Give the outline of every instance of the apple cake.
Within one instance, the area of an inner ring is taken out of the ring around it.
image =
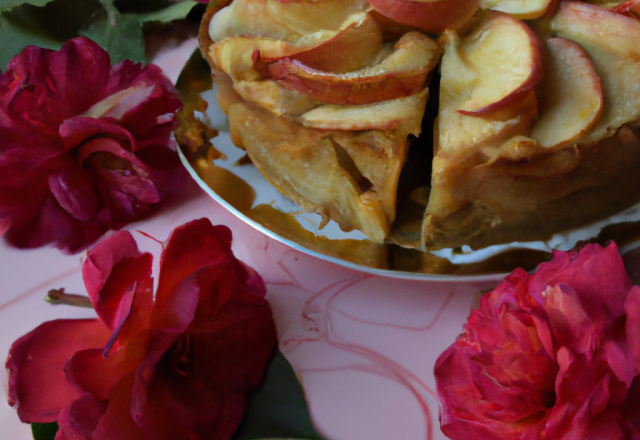
[[[604,6],[588,2],[545,0],[368,0],[224,0],[210,2],[199,33],[201,49],[211,67],[218,90],[218,103],[229,119],[232,138],[271,184],[307,211],[320,213],[325,221],[334,220],[345,230],[358,229],[378,243],[390,241],[404,246],[428,250],[468,245],[474,248],[515,241],[545,240],[555,233],[591,223],[640,202],[640,44],[639,0]],[[425,154],[409,155],[409,149],[423,149]]]

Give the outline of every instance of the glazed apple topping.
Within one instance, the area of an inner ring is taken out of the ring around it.
[[[640,141],[634,132],[640,124],[640,0],[614,2],[605,7],[587,2],[556,0],[234,0],[205,23],[212,44],[202,48],[214,70],[214,79],[224,86],[224,108],[230,115],[233,135],[270,181],[304,208],[336,220],[345,229],[358,227],[378,242],[388,238],[394,227],[406,227],[402,219],[395,219],[396,190],[410,135],[418,137],[428,96],[437,96],[440,107],[422,123],[434,126],[432,175],[427,206],[423,220],[407,220],[418,227],[420,239],[399,244],[427,249],[463,245],[483,246],[515,239],[541,239],[561,229],[594,219],[624,205],[623,196],[572,212],[561,207],[560,202],[585,204],[580,195],[606,183],[602,167],[622,159],[596,157],[603,145],[619,146],[621,151],[640,151]],[[329,187],[316,194],[306,178],[318,182],[324,170],[344,186],[333,199]],[[256,120],[269,135],[232,128]],[[312,152],[290,143],[294,136],[297,142],[316,142],[320,150]],[[630,180],[630,193],[640,194],[640,177]],[[427,89],[433,76],[439,77],[439,90]],[[323,150],[323,160],[311,166],[308,157],[318,157]],[[558,214],[557,219],[540,224],[551,211]],[[297,166],[315,170],[306,174],[295,172]],[[556,179],[543,189],[540,178]],[[264,137],[267,148],[259,149],[260,135]],[[404,167],[420,167],[429,165],[406,163]],[[640,164],[640,154],[629,163]]]
[[[348,16],[337,30],[329,32],[319,32],[298,40],[295,44],[262,35],[235,35],[212,45],[208,49],[209,58],[219,70],[229,75],[235,80],[255,80],[267,77],[266,68],[268,64],[283,58],[298,59],[316,68],[325,68],[330,72],[340,72],[362,68],[374,60],[381,48],[381,35],[377,23],[366,12],[357,12]],[[354,56],[334,57],[331,63],[332,54],[349,53],[354,52],[355,41],[363,41],[358,46]]]
[[[516,18],[523,20],[526,20],[538,18],[544,15],[554,0],[480,0],[480,6],[482,9],[499,11],[508,13]]]
[[[275,0],[234,0],[230,5],[217,12],[208,25],[210,38],[216,43],[230,37],[238,35],[247,35],[268,37],[295,44],[300,41],[319,34],[330,34],[338,30],[351,14],[364,11],[370,7],[365,0],[322,0],[318,1],[292,0],[281,1]]]
[[[506,13],[491,11],[481,13],[472,32],[465,36],[458,48],[461,58],[478,73],[468,99],[458,111],[469,115],[494,112],[509,106],[511,102],[519,100],[541,80],[543,60],[542,47],[539,39],[527,25]]]
[[[586,51],[576,43],[565,39],[556,37],[545,40],[545,66],[543,79],[538,86],[536,95],[539,103],[539,117],[531,132],[531,137],[544,147],[561,146],[573,141],[593,127],[600,118],[604,104],[601,82],[594,65]]]
[[[400,23],[418,28],[433,34],[440,33],[447,29],[459,29],[471,19],[478,9],[478,0],[369,0],[370,4],[382,15]]]
[[[424,89],[427,76],[440,60],[440,51],[436,42],[418,32],[409,32],[401,37],[395,46],[395,50],[378,64],[362,69],[341,74],[320,71],[293,59],[285,58],[268,65],[269,75],[285,88],[297,91],[323,103],[359,105],[405,97],[419,93]]]
[[[640,45],[640,22],[597,6],[575,1],[565,1],[560,4],[556,13],[551,21],[551,28],[555,35],[573,41],[578,44],[588,53],[599,75],[604,95],[604,107],[601,116],[596,124],[585,136],[594,141],[610,134],[624,124],[640,120]]]

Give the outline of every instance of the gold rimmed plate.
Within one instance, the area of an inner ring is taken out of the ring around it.
[[[183,96],[185,107],[181,114],[182,123],[175,135],[182,148],[181,158],[188,171],[205,192],[243,221],[270,237],[306,254],[350,268],[378,275],[410,279],[424,279],[446,281],[481,281],[499,278],[516,267],[531,269],[550,258],[551,249],[571,249],[576,242],[594,237],[601,242],[622,237],[628,240],[639,235],[640,205],[608,219],[588,227],[557,235],[547,242],[512,243],[494,246],[480,250],[463,249],[446,249],[429,253],[400,247],[394,244],[376,244],[359,231],[343,232],[333,221],[321,228],[322,220],[318,214],[307,213],[285,197],[260,174],[242,150],[235,147],[230,139],[227,120],[217,104],[215,91],[207,64],[196,50],[183,70],[177,85]]]

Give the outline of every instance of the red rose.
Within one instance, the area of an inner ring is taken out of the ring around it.
[[[265,286],[259,275],[236,259],[231,252],[231,233],[224,225],[215,227],[205,218],[177,228],[170,237],[161,258],[158,286],[154,301],[151,254],[139,252],[130,232],[119,232],[99,243],[88,255],[83,271],[86,287],[100,319],[90,320],[62,320],[46,322],[12,344],[6,366],[9,371],[9,403],[17,406],[19,418],[25,422],[58,422],[61,427],[55,439],[136,439],[227,439],[234,433],[243,415],[246,392],[258,386],[276,341],[276,335],[270,307],[265,300]]]
[[[157,66],[135,64],[127,60],[112,67],[107,53],[91,40],[79,37],[64,44],[59,52],[29,46],[12,60],[6,72],[0,75],[0,219],[10,224],[6,236],[11,244],[24,248],[37,247],[51,242],[66,252],[78,252],[96,240],[109,229],[117,229],[148,214],[152,206],[161,201],[166,191],[177,184],[183,173],[171,134],[176,125],[174,114],[182,105],[175,89]]]
[[[522,270],[515,270],[493,291],[482,298],[479,309],[472,312],[461,336],[436,360],[435,373],[441,405],[441,429],[451,439],[475,438],[482,439],[613,440],[640,439],[640,432],[632,422],[631,413],[639,402],[640,374],[640,287],[631,285],[616,247],[612,244],[604,249],[597,245],[588,245],[579,252],[554,252],[552,261],[541,265],[532,276]]]

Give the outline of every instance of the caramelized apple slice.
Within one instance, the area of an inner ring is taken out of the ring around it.
[[[483,9],[499,11],[507,13],[519,19],[524,20],[532,19],[540,17],[546,12],[553,0],[480,0],[480,7]]]
[[[209,34],[212,41],[218,42],[230,37],[240,35],[262,36],[282,40],[296,45],[300,40],[320,33],[337,31],[352,13],[368,10],[369,6],[364,0],[320,0],[316,1],[292,0],[281,2],[274,0],[235,0],[230,5],[222,9],[214,15],[209,24]],[[326,39],[319,35],[320,39]]]
[[[604,98],[604,107],[601,117],[587,135],[587,141],[596,140],[612,134],[622,125],[640,119],[640,36],[640,22],[597,6],[575,1],[563,1],[551,22],[551,28],[559,36],[574,41],[584,48],[591,58],[600,77]]]
[[[321,105],[304,95],[294,91],[286,89],[280,86],[274,80],[262,80],[260,81],[237,81],[233,83],[234,90],[245,100],[257,104],[278,116],[287,115],[299,115],[309,111]]]
[[[310,37],[304,40],[304,44],[296,46],[285,51],[261,51],[260,56],[263,62],[270,63],[286,57],[300,62],[314,69],[334,73],[343,73],[360,69],[370,64],[378,54],[382,47],[382,34],[376,20],[369,13],[354,13],[345,21],[339,31],[332,37],[319,43],[313,44],[314,38]]]
[[[419,127],[423,116],[428,95],[428,89],[425,88],[420,94],[402,98],[358,106],[323,105],[301,115],[296,120],[306,127],[322,129],[345,130],[355,131],[372,129],[387,130],[393,130],[405,127]],[[406,131],[417,136],[419,132],[415,132],[413,128]]]
[[[350,15],[338,31],[317,33],[294,44],[271,38],[247,35],[232,36],[210,46],[208,55],[217,67],[235,80],[255,80],[267,77],[266,64],[287,57],[305,62],[314,67],[337,73],[358,69],[372,62],[381,49],[381,34],[376,21],[367,13],[360,12]],[[354,43],[360,40],[359,49],[354,51]],[[337,57],[335,53],[342,54]]]
[[[531,137],[545,147],[561,146],[576,139],[592,127],[598,120],[602,112],[604,103],[600,79],[591,60],[586,52],[577,44],[562,38],[551,38],[545,42],[545,62],[544,75],[536,90],[539,108],[539,118],[532,131]]]
[[[380,63],[374,66],[343,74],[334,74],[313,69],[295,60],[283,59],[268,66],[269,75],[284,87],[301,93],[320,102],[343,105],[347,104],[358,105],[394,99],[420,93],[424,88],[426,77],[439,61],[440,52],[436,42],[418,32],[409,32],[398,41],[393,52]]]
[[[370,4],[381,14],[399,23],[419,28],[431,33],[438,34],[447,29],[458,29],[473,17],[478,8],[478,0],[369,0]]]
[[[480,15],[479,20],[470,33],[462,38],[459,48],[461,58],[478,73],[475,85],[469,98],[458,110],[467,115],[477,115],[503,109],[515,101],[521,101],[528,91],[535,87],[542,77],[542,48],[539,38],[522,22],[505,13],[493,11],[489,11]]]

